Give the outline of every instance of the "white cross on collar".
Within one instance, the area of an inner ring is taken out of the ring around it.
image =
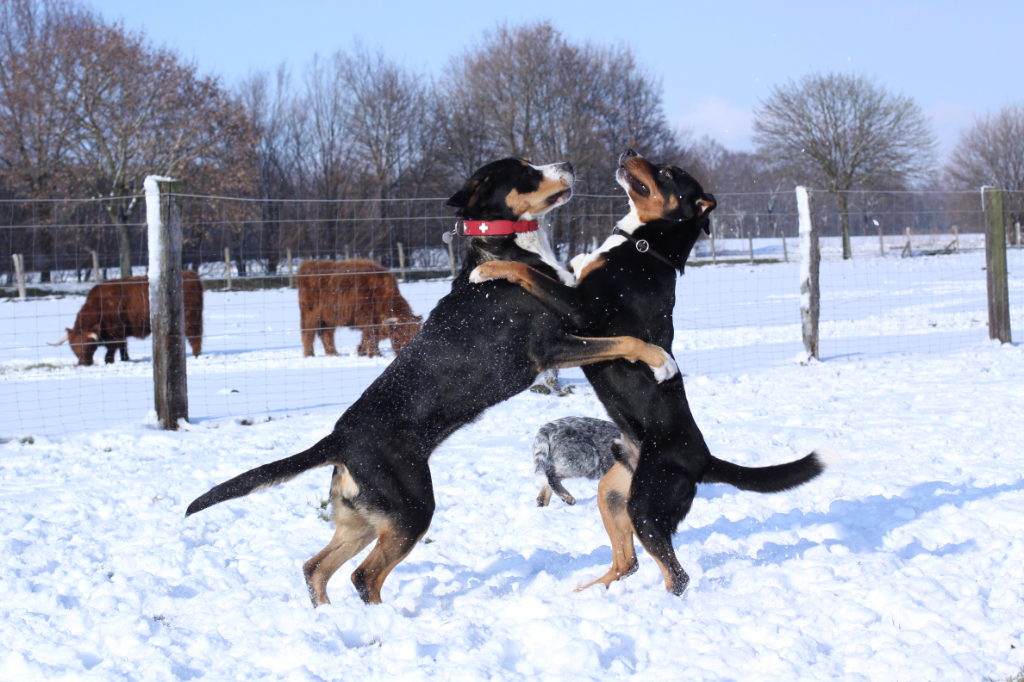
[[[480,232],[485,233],[489,228],[489,227],[486,223],[482,223],[479,228]]]

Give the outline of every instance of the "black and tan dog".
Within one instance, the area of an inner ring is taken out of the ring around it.
[[[766,493],[790,489],[817,476],[838,457],[826,447],[788,464],[758,468],[738,466],[712,456],[690,411],[680,375],[659,385],[627,363],[613,361],[585,366],[584,371],[609,414],[623,432],[626,446],[616,451],[616,462],[599,484],[598,504],[613,548],[613,567],[598,581],[606,585],[635,571],[637,564],[632,538],[634,533],[662,570],[668,590],[680,595],[690,580],[678,561],[670,538],[691,507],[698,483],[727,483],[743,490]],[[576,288],[568,287],[521,263],[483,263],[471,276],[472,281],[503,279],[518,283],[569,322],[578,333],[599,335],[631,334],[670,351],[673,337],[672,314],[675,300],[676,272],[681,270],[702,229],[708,230],[708,213],[716,203],[688,173],[670,165],[654,165],[630,150],[620,157],[617,179],[629,196],[631,212],[617,224],[616,232],[598,250],[572,263],[579,280]]]
[[[457,429],[477,418],[484,410],[528,388],[542,370],[622,358],[647,363],[662,380],[677,374],[673,358],[660,348],[629,338],[579,338],[539,301],[508,281],[482,288],[469,283],[469,273],[482,262],[514,260],[554,278],[572,282],[572,276],[556,263],[545,234],[537,230],[536,218],[569,199],[574,177],[570,163],[536,167],[518,159],[505,159],[483,166],[448,202],[465,221],[468,234],[483,235],[467,238],[464,265],[449,294],[439,301],[417,336],[339,419],[332,432],[307,451],[251,470],[215,487],[191,503],[186,516],[218,503],[278,484],[316,467],[335,466],[330,491],[336,531],[332,541],[303,567],[313,605],[329,603],[325,585],[337,569],[376,539],[377,544],[351,577],[364,602],[380,603],[382,585],[389,572],[407,555],[428,528],[435,506],[428,460],[435,448]]]

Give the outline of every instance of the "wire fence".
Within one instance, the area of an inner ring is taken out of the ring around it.
[[[297,413],[344,410],[388,364],[394,353],[387,338],[371,340],[381,355],[366,354],[365,323],[337,329],[337,356],[326,356],[319,336],[313,358],[304,357],[296,280],[304,262],[369,260],[391,272],[412,313],[425,317],[450,287],[452,272],[460,266],[461,239],[450,248],[439,239],[455,222],[444,199],[400,199],[385,201],[260,201],[183,195],[183,267],[199,272],[205,290],[203,354],[188,359],[189,408],[192,421],[229,418],[254,422]],[[67,346],[52,347],[71,326],[95,282],[120,277],[123,249],[128,248],[132,275],[146,275],[148,244],[141,200],[128,222],[119,226],[102,202],[8,202],[0,203],[0,438],[54,435],[131,420],[153,422],[152,348],[148,339],[128,338],[131,361],[81,368]],[[821,359],[908,352],[942,352],[981,343],[988,337],[982,204],[978,192],[857,192],[846,195],[853,258],[842,259],[840,195],[816,190],[814,208],[821,241]],[[677,289],[675,354],[685,374],[737,373],[793,361],[802,350],[799,310],[799,258],[795,196],[792,190],[719,196],[711,236],[699,241]],[[597,245],[628,209],[624,196],[579,196],[552,214],[548,228],[560,259],[566,260]],[[1017,326],[1024,280],[1016,276],[1021,259],[1019,230],[1021,195],[1004,195],[1009,251],[1011,316]],[[19,298],[15,255],[20,255],[26,298]]]

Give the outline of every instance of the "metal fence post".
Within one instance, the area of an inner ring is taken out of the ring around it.
[[[1006,236],[1001,189],[996,187],[982,187],[982,196],[986,227],[985,239],[989,323],[989,337],[1005,343],[1011,343],[1011,337],[1006,250]]]
[[[162,429],[176,430],[181,419],[188,420],[188,406],[182,265],[182,237],[180,183],[170,179],[157,176],[148,176],[144,181],[149,242],[149,282],[150,316],[153,339],[154,404]]]
[[[800,250],[801,256],[800,281],[800,303],[803,341],[807,357],[819,359],[819,324],[820,302],[819,277],[820,254],[818,234],[813,221],[813,205],[810,191],[802,186],[797,186],[796,192],[799,221]]]

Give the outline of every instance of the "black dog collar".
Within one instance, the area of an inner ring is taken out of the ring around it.
[[[658,252],[650,248],[649,241],[642,239],[637,239],[631,234],[616,227],[613,231],[613,235],[620,235],[633,244],[638,252],[648,254],[660,261],[676,270],[679,269],[673,262]]]

